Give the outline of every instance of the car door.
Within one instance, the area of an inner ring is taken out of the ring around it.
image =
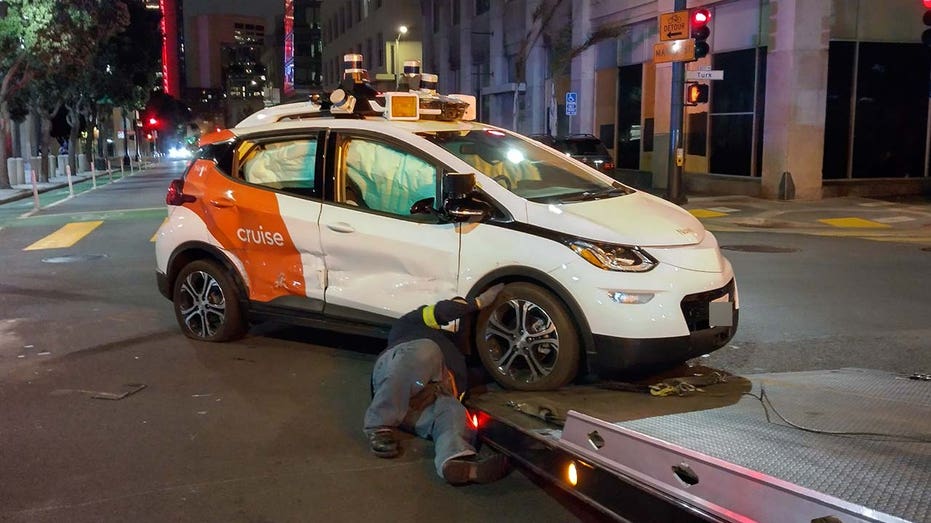
[[[444,222],[433,214],[410,215],[411,204],[426,198],[436,198],[441,168],[438,162],[407,144],[378,134],[359,131],[342,131],[332,134],[328,154],[332,159],[334,192],[322,209],[320,220],[321,241],[326,262],[328,281],[325,297],[327,314],[375,322],[399,316],[419,306],[458,294],[459,233],[455,224]]]
[[[312,311],[323,311],[325,280],[325,268],[319,234],[318,221],[322,204],[322,159],[318,152],[319,132],[311,131],[295,135],[243,139],[238,145],[234,154],[233,177],[239,181],[209,196],[210,204],[216,208],[212,214],[215,218],[224,222],[218,229],[226,231],[228,247],[242,264],[248,284],[250,300]]]

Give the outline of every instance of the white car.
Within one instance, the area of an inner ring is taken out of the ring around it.
[[[527,137],[463,117],[449,121],[406,112],[405,94],[389,92],[385,104],[359,102],[347,115],[312,104],[293,104],[264,110],[231,129],[207,137],[182,179],[173,181],[167,194],[169,217],[156,235],[157,273],[160,292],[172,301],[183,333],[197,340],[223,341],[243,336],[250,320],[272,317],[336,329],[384,333],[397,317],[421,305],[456,296],[474,296],[498,282],[507,283],[494,308],[484,309],[474,322],[461,326],[488,372],[504,387],[527,390],[555,389],[572,381],[580,372],[602,374],[669,366],[712,351],[726,344],[737,330],[738,298],[733,271],[714,238],[691,214],[667,201],[630,188],[589,167]]]

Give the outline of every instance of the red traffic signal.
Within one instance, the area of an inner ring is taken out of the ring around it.
[[[686,104],[692,106],[702,103],[707,103],[709,98],[709,87],[707,84],[703,84],[696,82],[689,82],[686,86]]]
[[[923,15],[922,19],[925,26],[931,26],[931,0],[923,0],[923,4],[926,10]],[[927,28],[923,31],[921,39],[923,44],[927,47],[931,47],[931,28]]]
[[[710,51],[710,47],[706,40],[710,35],[710,29],[708,25],[711,20],[711,13],[709,9],[702,8],[691,11],[690,16],[690,21],[691,35],[695,43],[695,58],[698,59],[707,55]]]

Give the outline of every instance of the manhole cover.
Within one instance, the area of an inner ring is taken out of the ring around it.
[[[799,249],[788,247],[781,247],[765,245],[723,245],[719,248],[723,250],[746,252],[771,253],[788,253],[797,252]]]
[[[88,254],[86,255],[74,255],[51,257],[42,259],[43,262],[48,263],[72,263],[90,261],[106,258],[109,256],[105,254]]]

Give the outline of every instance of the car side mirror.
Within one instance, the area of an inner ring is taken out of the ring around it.
[[[410,215],[431,214],[436,214],[436,211],[433,206],[434,204],[435,198],[429,197],[417,201],[411,206],[410,211]]]
[[[452,200],[463,199],[471,196],[475,189],[476,185],[474,173],[469,172],[461,173],[444,172],[443,177],[443,196],[444,200]]]
[[[448,200],[444,207],[444,212],[452,222],[477,222],[482,221],[492,215],[492,209],[489,204],[481,200],[474,198],[464,198],[466,199]]]

